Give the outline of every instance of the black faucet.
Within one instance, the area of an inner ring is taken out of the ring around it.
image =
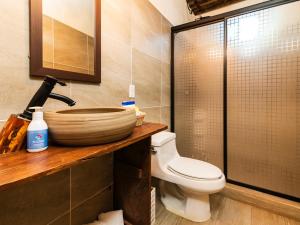
[[[29,108],[36,106],[43,106],[47,99],[51,98],[62,101],[69,105],[69,106],[73,106],[77,103],[76,102],[69,98],[60,94],[52,93],[51,92],[56,84],[57,83],[61,85],[62,86],[66,86],[66,83],[60,81],[55,78],[50,76],[46,76],[41,86],[32,98],[28,105],[22,114],[20,114],[21,117],[30,120],[32,119],[32,114],[33,110]]]
[[[64,102],[70,106],[73,106],[77,103],[74,101],[68,97],[58,94],[54,93],[50,93],[48,97],[54,99],[59,100],[63,102]]]

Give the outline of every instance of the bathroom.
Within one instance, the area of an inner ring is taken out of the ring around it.
[[[1,0],[0,5],[1,14],[0,57],[0,206],[0,225],[73,225],[94,224],[117,225],[121,224],[144,225],[300,225],[300,76],[300,1],[294,0],[59,0]],[[47,130],[44,141],[30,138],[31,133]],[[34,149],[38,140],[44,146]]]

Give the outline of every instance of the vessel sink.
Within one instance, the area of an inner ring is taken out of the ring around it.
[[[70,146],[81,146],[102,144],[117,141],[126,137],[131,134],[136,124],[136,114],[134,109],[114,108],[84,108],[80,109],[74,109],[51,112],[45,112],[44,118],[48,125],[49,129],[49,133],[52,139],[59,144]]]

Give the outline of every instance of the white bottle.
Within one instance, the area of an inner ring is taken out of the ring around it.
[[[48,148],[48,127],[46,123],[43,119],[43,116],[42,107],[32,107],[29,109],[34,109],[35,111],[32,115],[32,120],[29,125],[27,129],[27,151],[30,152],[39,152],[44,150]]]

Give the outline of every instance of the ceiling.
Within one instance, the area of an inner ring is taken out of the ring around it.
[[[242,0],[186,0],[187,3],[191,12],[195,15],[201,15],[201,14],[226,6],[239,2],[244,1]]]

